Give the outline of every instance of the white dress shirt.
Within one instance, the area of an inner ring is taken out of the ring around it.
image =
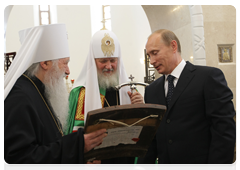
[[[168,75],[171,75],[175,77],[174,82],[173,80],[174,87],[176,87],[178,80],[186,64],[185,60],[183,58],[182,60],[178,65],[172,72],[173,73],[171,73],[167,75],[165,75],[165,86],[164,84],[165,92],[165,97],[167,96],[168,88],[168,81],[167,79]]]

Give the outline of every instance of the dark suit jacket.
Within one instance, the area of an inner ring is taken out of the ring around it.
[[[174,91],[171,102],[159,127],[156,135],[145,157],[143,158],[139,158],[138,163],[154,163],[158,156],[158,163],[175,164],[204,164],[208,163],[213,164],[217,163],[221,164],[233,162],[234,150],[236,135],[236,127],[233,119],[235,112],[232,101],[233,95],[231,91],[228,87],[224,76],[221,70],[215,68],[203,66],[195,66],[188,62],[187,63],[180,76]],[[164,86],[165,77],[162,76],[146,88],[145,93],[145,102],[155,104],[166,105]]]

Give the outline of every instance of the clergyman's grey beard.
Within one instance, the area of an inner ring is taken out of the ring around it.
[[[44,79],[45,91],[45,95],[48,101],[52,107],[55,115],[57,116],[60,121],[62,125],[63,131],[67,130],[66,129],[69,104],[68,99],[69,94],[67,90],[66,85],[63,78],[65,74],[65,72],[64,71],[59,69],[57,62],[55,63],[53,63],[53,65],[52,69],[47,72],[45,77]]]
[[[103,89],[108,89],[106,88],[114,87],[118,85],[118,75],[117,71],[116,71],[111,74],[104,73],[107,71],[114,71],[113,69],[107,70],[109,69],[103,69],[103,71],[99,71],[98,69],[98,79],[99,87]]]

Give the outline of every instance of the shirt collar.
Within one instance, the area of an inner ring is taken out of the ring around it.
[[[186,63],[184,59],[182,59],[182,60],[178,65],[170,74],[166,75],[165,76],[165,81],[167,79],[168,75],[171,75],[178,79],[179,79],[180,76],[182,71],[183,71],[184,67],[185,67]]]

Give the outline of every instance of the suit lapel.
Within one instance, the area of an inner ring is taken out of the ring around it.
[[[174,90],[174,91],[171,102],[170,103],[167,113],[171,110],[172,107],[175,103],[181,94],[191,81],[195,74],[194,75],[194,70],[196,69],[194,65],[193,65],[187,61],[185,66],[180,76],[177,84]]]

